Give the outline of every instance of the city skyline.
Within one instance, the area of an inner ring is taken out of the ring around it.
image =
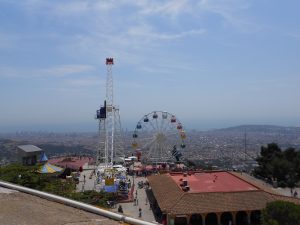
[[[93,119],[96,111],[105,99],[106,57],[113,57],[115,61],[113,69],[115,92],[115,103],[120,106],[121,120],[124,128],[133,130],[135,125],[144,115],[156,110],[164,110],[177,115],[186,128],[204,130],[227,127],[244,124],[267,124],[289,126],[300,126],[300,106],[297,101],[300,66],[298,62],[300,51],[300,31],[298,26],[300,17],[297,11],[300,5],[299,1],[277,2],[269,0],[251,0],[153,1],[146,0],[140,1],[128,0],[112,1],[66,1],[34,0],[14,1],[0,0],[0,6],[3,12],[0,16],[0,99],[1,103],[0,124],[0,132],[11,132],[23,130],[64,131],[97,131],[97,122]]]

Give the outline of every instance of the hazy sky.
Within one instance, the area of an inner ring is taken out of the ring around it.
[[[0,131],[32,130],[55,131],[97,131],[97,123],[94,119],[95,111],[104,100],[106,72],[105,57],[114,57],[115,63],[113,70],[115,86],[115,101],[120,107],[121,119],[125,128],[134,129],[136,123],[143,115],[155,110],[163,110],[176,114],[188,129],[196,128],[202,130],[244,124],[266,124],[300,126],[299,86],[300,82],[300,0],[279,1],[275,0],[98,0],[0,0]]]

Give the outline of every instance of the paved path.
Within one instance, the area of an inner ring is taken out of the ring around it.
[[[133,178],[132,176],[127,176],[127,179],[130,179],[133,184],[133,180],[135,184],[133,194],[134,192],[133,196],[136,197],[137,195],[137,199],[138,204],[133,203],[135,202],[123,203],[119,203],[116,207],[112,209],[112,211],[117,212],[118,210],[118,206],[121,205],[123,209],[123,214],[132,217],[144,220],[150,222],[155,222],[155,218],[151,209],[150,210],[150,206],[146,193],[145,188],[139,189],[137,184],[140,181],[146,182],[146,178],[142,177],[137,177]],[[92,177],[90,176],[93,170],[83,170],[80,175],[79,182],[76,187],[76,189],[79,193],[81,191],[94,190],[94,184],[96,177],[94,173]],[[141,208],[142,212],[142,216],[140,218],[139,215],[139,208]]]
[[[145,188],[139,189],[137,184],[140,181],[146,182],[146,178],[142,177],[135,177],[134,180],[135,185],[134,192],[134,198],[136,195],[136,191],[137,193],[138,204],[137,205],[133,202],[125,203],[119,203],[116,208],[113,209],[113,211],[117,212],[119,204],[120,205],[121,205],[123,209],[123,214],[132,217],[141,219],[150,222],[155,222],[155,219],[152,211],[150,208],[149,201],[148,201],[146,193]],[[139,215],[139,208],[141,208],[142,212],[142,216],[140,218]],[[133,183],[133,177],[129,176],[128,177]]]
[[[265,181],[258,179],[246,173],[243,173],[243,176],[246,176],[251,179],[255,181],[260,183],[265,186],[268,187],[279,194],[290,197],[295,197],[294,194],[295,190],[297,193],[296,197],[299,198],[300,198],[300,190],[299,186],[298,188],[293,188],[293,194],[291,193],[291,189],[289,188],[280,188],[282,187],[275,188],[271,185],[270,184],[265,182]]]
[[[294,188],[293,190],[293,194],[291,194],[291,189],[289,188],[271,188],[274,190],[278,192],[283,195],[291,197],[294,197],[294,193],[295,191],[297,192],[297,196],[295,197],[299,198],[300,196],[300,188]]]
[[[11,193],[18,192],[18,191],[10,189],[4,188],[5,187],[0,187],[0,194],[10,194]]]
[[[91,177],[91,175],[93,172],[93,170],[84,170],[80,173],[79,182],[76,186],[76,191],[81,192],[81,191],[94,190],[95,183],[94,183],[96,178],[94,173]]]

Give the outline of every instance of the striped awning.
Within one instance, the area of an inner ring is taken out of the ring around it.
[[[53,173],[60,172],[64,169],[53,165],[49,163],[47,163],[45,164],[39,169],[39,173]]]

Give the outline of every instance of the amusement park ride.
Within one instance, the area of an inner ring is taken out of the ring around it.
[[[108,192],[117,192],[122,185],[119,184],[126,182],[126,172],[128,168],[117,164],[125,162],[129,160],[133,170],[135,165],[131,163],[137,159],[146,165],[155,163],[156,164],[160,163],[164,164],[175,161],[180,162],[182,155],[181,151],[186,147],[184,141],[186,137],[182,124],[175,115],[164,111],[154,111],[144,116],[137,124],[133,134],[133,141],[132,146],[136,152],[137,157],[133,156],[125,158],[121,126],[119,109],[114,103],[113,81],[112,68],[114,64],[113,58],[106,58],[107,73],[106,84],[106,97],[103,105],[96,112],[96,118],[99,122],[99,143],[97,151],[96,166],[95,172],[96,178],[94,185],[95,190],[104,190]],[[122,192],[125,196],[128,192],[128,188],[123,188]]]
[[[154,111],[147,114],[139,120],[134,131],[133,136],[133,140],[132,147],[135,149],[138,156],[142,156],[141,161],[145,163],[161,163],[174,162],[175,158],[178,163],[182,156],[181,152],[186,146],[184,140],[186,139],[186,135],[182,124],[174,114],[171,114],[165,111]]]
[[[101,165],[105,167],[111,167],[114,163],[118,162],[124,158],[123,139],[122,141],[121,125],[119,109],[115,104],[114,106],[113,82],[112,67],[114,64],[113,58],[106,58],[107,73],[106,84],[106,99],[104,103],[96,113],[96,119],[99,120],[99,145],[97,151],[97,157],[96,162],[97,166]]]
[[[186,135],[182,124],[175,115],[165,111],[154,111],[147,114],[138,121],[133,134],[133,141],[132,146],[136,154],[138,159],[144,163],[162,163],[178,161],[179,162],[182,157],[182,150],[186,147],[185,143]],[[97,158],[96,163],[98,167],[106,168],[111,167],[115,164],[125,160],[124,150],[121,131],[121,126],[119,108],[114,103],[112,67],[115,64],[113,58],[106,58],[107,73],[106,88],[106,98],[103,105],[97,110],[96,119],[99,120],[99,144],[97,152]]]

